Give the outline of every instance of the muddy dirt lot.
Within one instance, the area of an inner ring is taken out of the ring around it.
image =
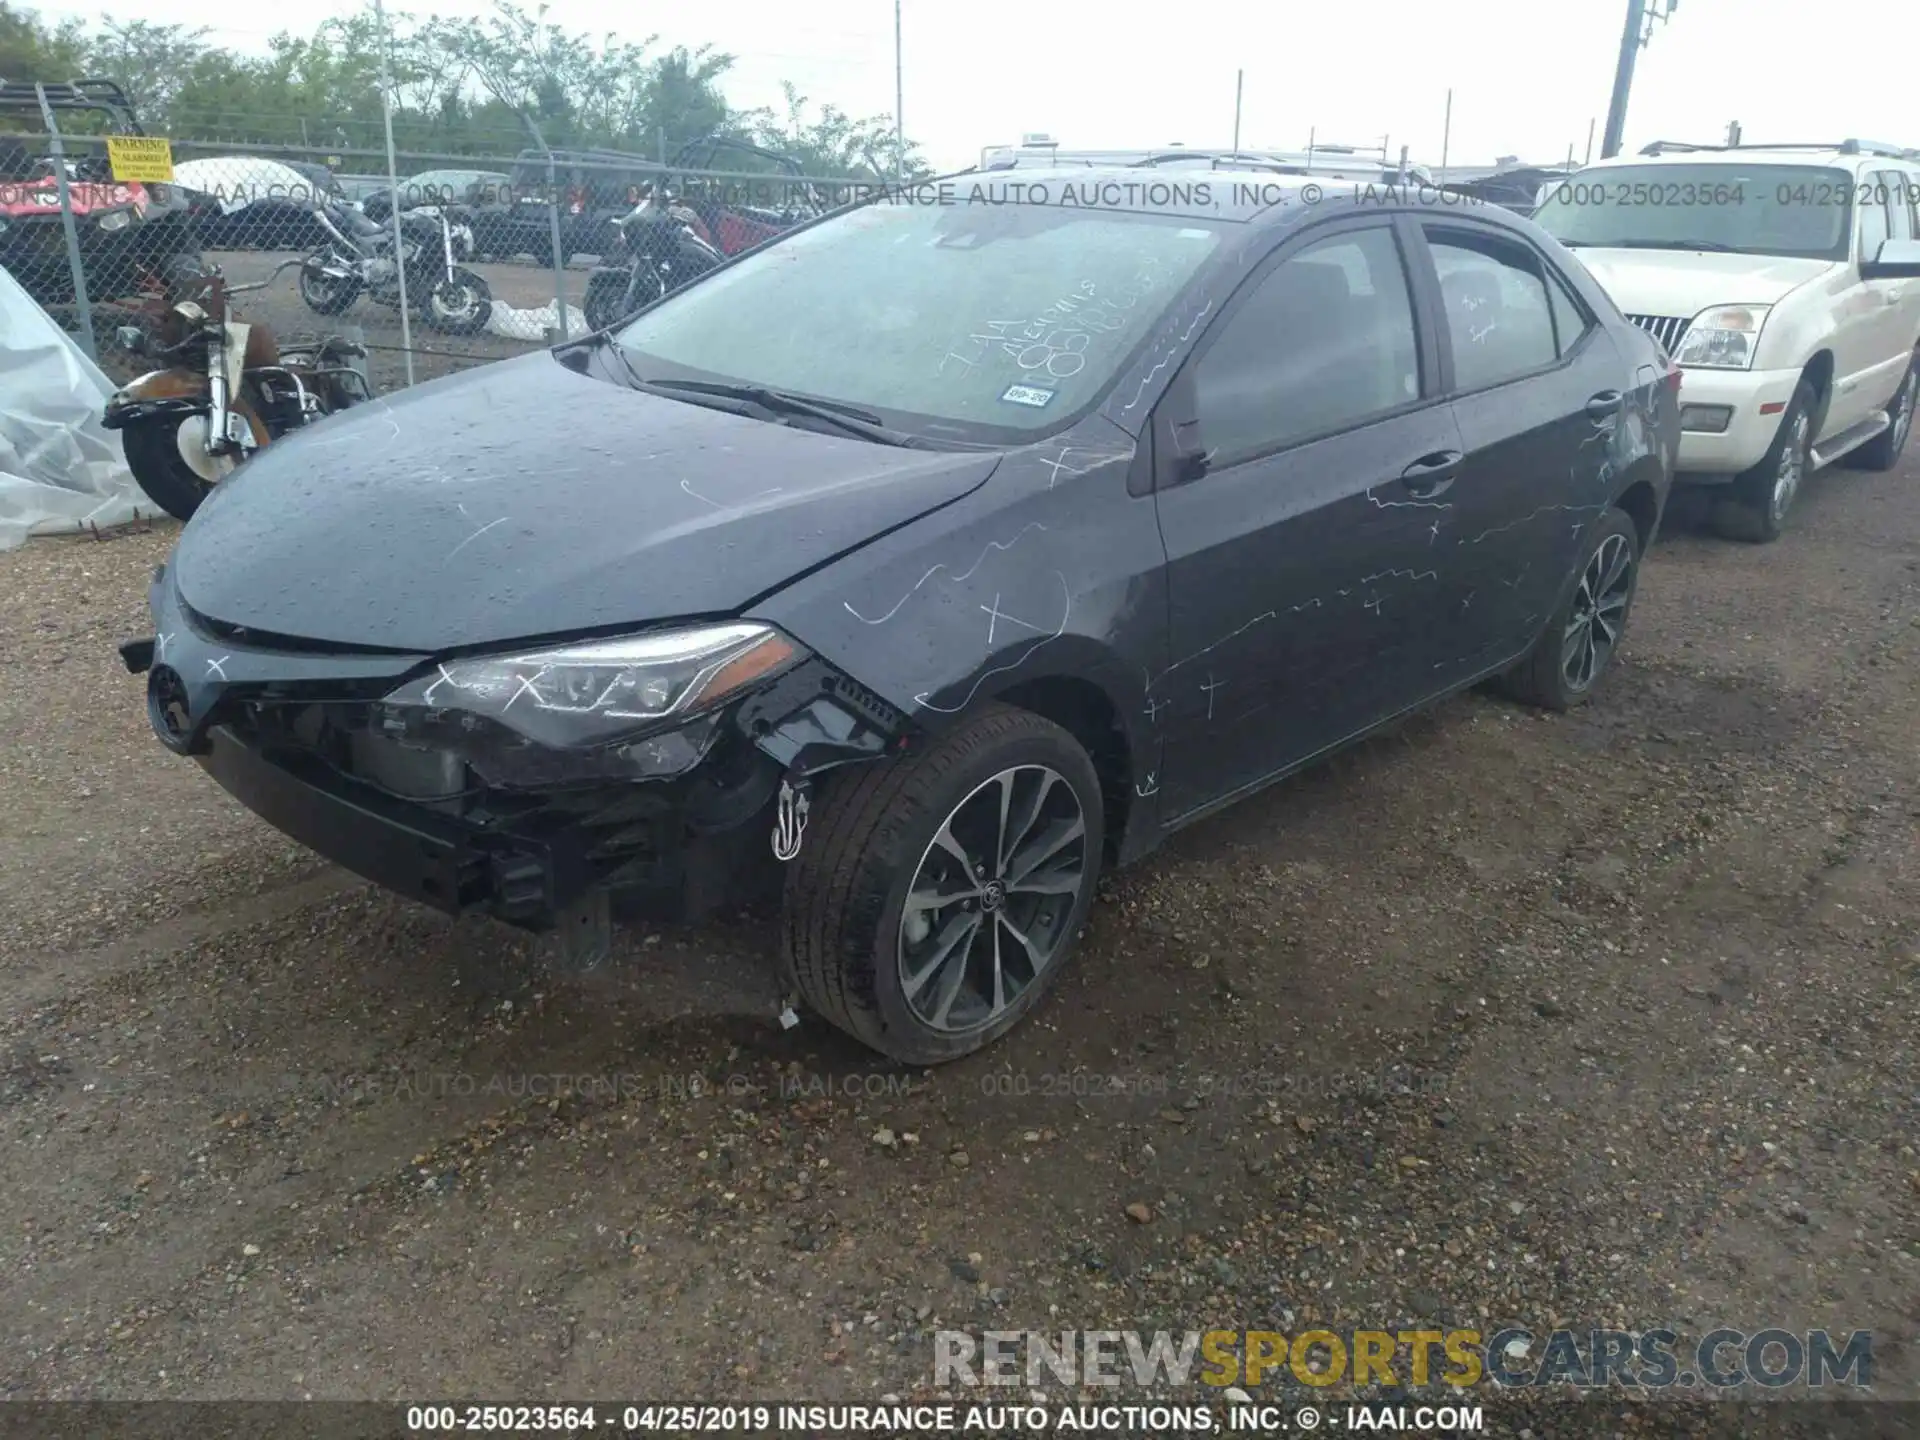
[[[1475,694],[1184,834],[1156,859],[1110,881],[1077,960],[1038,1017],[988,1053],[933,1073],[889,1070],[815,1022],[777,1028],[761,923],[623,936],[614,962],[585,979],[546,972],[514,933],[405,906],[296,849],[155,743],[112,644],[145,631],[144,583],[175,531],[39,541],[4,557],[0,765],[0,1394],[21,1397],[665,1398],[866,1400],[928,1392],[933,1330],[1472,1325],[1872,1329],[1878,1394],[1920,1397],[1920,855],[1920,467],[1892,476],[1836,471],[1813,483],[1795,533],[1774,548],[1740,547],[1677,523],[1650,561],[1624,660],[1590,709],[1553,719]]]

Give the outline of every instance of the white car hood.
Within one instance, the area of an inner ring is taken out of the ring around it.
[[[1574,252],[1624,312],[1633,315],[1693,317],[1708,307],[1730,304],[1773,304],[1797,287],[1839,268],[1835,262],[1802,258],[1690,251],[1580,247]]]

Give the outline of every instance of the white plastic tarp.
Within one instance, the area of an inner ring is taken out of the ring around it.
[[[31,535],[117,525],[160,512],[139,490],[126,465],[118,437],[101,426],[100,418],[114,388],[94,363],[4,269],[0,267],[0,550],[16,548]]]

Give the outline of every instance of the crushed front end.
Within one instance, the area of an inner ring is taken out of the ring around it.
[[[120,647],[129,670],[147,675],[149,719],[163,744],[194,759],[242,803],[291,837],[362,877],[450,914],[476,909],[528,930],[604,928],[611,893],[649,917],[689,921],[748,896],[768,877],[781,837],[780,798],[804,793],[810,776],[837,765],[880,757],[909,742],[903,715],[775,629],[749,622],[666,626],[620,636],[449,657],[339,648],[250,632],[191,613],[164,566],[149,591],[156,636]]]

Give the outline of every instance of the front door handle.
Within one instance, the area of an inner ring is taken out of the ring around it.
[[[1425,499],[1439,495],[1449,488],[1457,477],[1464,459],[1462,452],[1451,450],[1433,452],[1416,460],[1403,471],[1400,478],[1404,487],[1417,498]]]
[[[1623,401],[1622,391],[1614,390],[1606,390],[1593,395],[1586,403],[1585,410],[1588,418],[1598,421],[1610,418],[1618,413]]]

